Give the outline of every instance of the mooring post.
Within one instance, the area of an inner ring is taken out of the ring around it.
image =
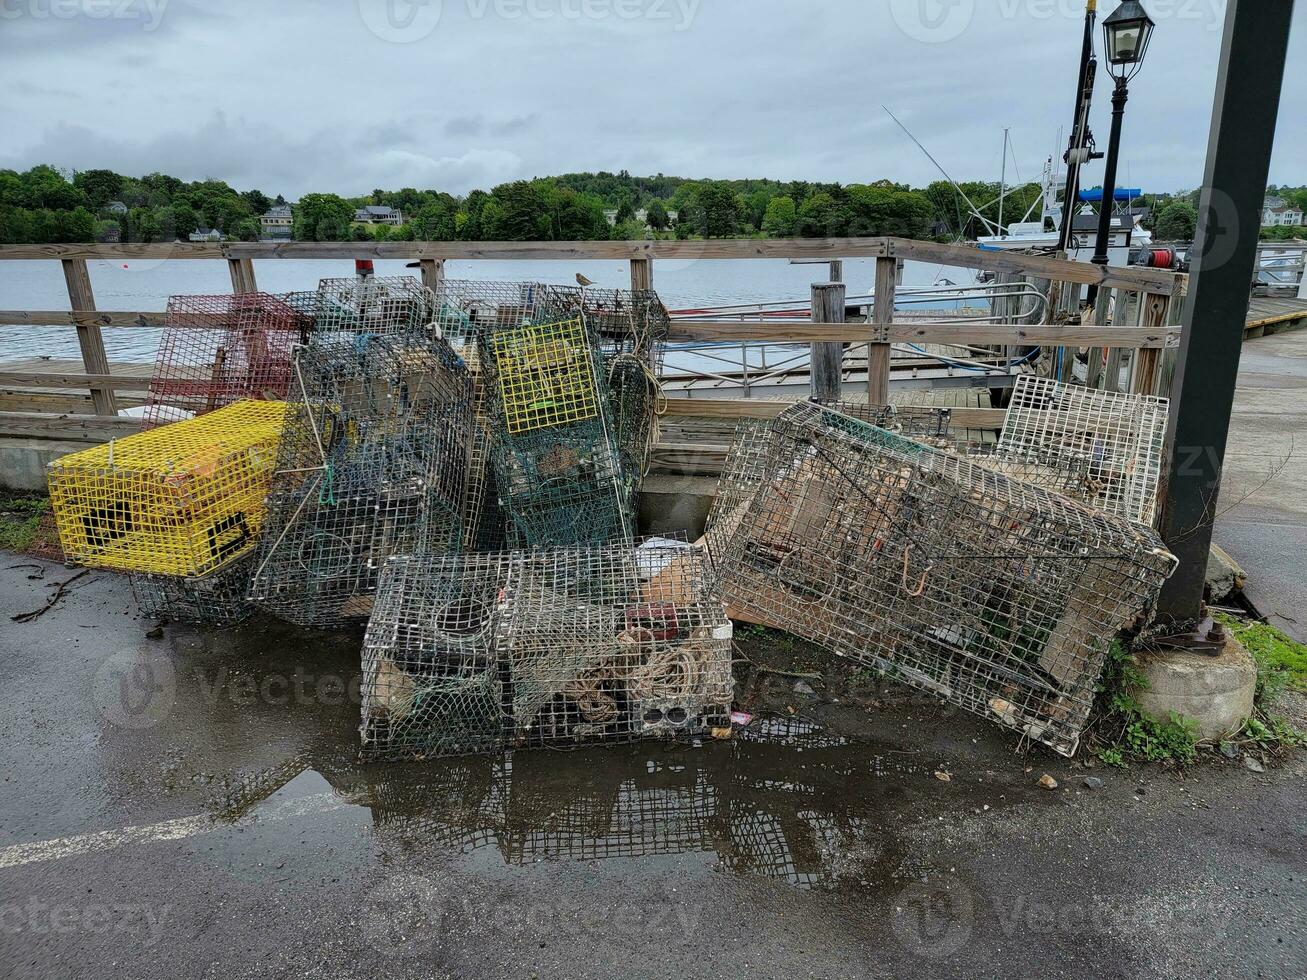
[[[1174,380],[1168,440],[1168,479],[1161,524],[1164,539],[1181,564],[1164,587],[1158,609],[1162,618],[1181,623],[1197,618],[1201,609],[1208,558],[1226,448],[1260,227],[1260,216],[1272,152],[1294,4],[1292,0],[1228,0],[1205,174],[1201,191],[1192,276],[1183,316],[1184,327]]]
[[[888,327],[893,322],[898,271],[898,260],[892,255],[877,258],[876,265],[872,336],[868,345],[867,368],[867,382],[868,402],[873,405],[883,405],[889,403],[889,385],[891,362],[891,346],[888,340]]]
[[[444,259],[419,259],[420,276],[423,286],[435,292],[437,292],[444,277]]]
[[[840,283],[844,282],[843,267],[843,260],[839,259],[829,261],[829,274],[830,282],[835,283]]]
[[[111,374],[104,346],[102,333],[99,326],[76,316],[76,330],[85,372],[89,374],[107,375]],[[62,265],[71,307],[75,314],[81,312],[94,312],[96,307],[87,264],[85,259],[63,259]],[[117,411],[113,388],[102,385],[93,385],[90,389],[93,407],[98,416],[117,416]]]
[[[810,384],[812,397],[822,401],[838,401],[841,395],[844,345],[838,342],[813,342],[811,346],[811,371]],[[846,286],[842,283],[814,283],[811,288],[811,320],[815,323],[844,323],[845,319]]]
[[[252,262],[250,258],[228,258],[229,271],[233,287],[233,292],[237,294],[252,293],[258,291]]]
[[[632,258],[630,262],[630,274],[631,288],[633,292],[645,291],[653,289],[653,260],[649,258]]]

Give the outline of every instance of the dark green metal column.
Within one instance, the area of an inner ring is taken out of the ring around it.
[[[1196,256],[1183,317],[1184,331],[1173,386],[1168,450],[1169,475],[1163,508],[1162,535],[1181,563],[1163,591],[1159,611],[1163,617],[1179,622],[1195,618],[1199,613],[1224,458],[1260,228],[1260,218],[1274,139],[1294,0],[1229,0],[1227,11],[1195,247]]]

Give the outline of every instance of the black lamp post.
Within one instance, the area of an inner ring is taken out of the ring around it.
[[[1128,83],[1141,68],[1155,25],[1138,0],[1126,0],[1103,23],[1108,69],[1116,81],[1112,102],[1113,112],[1109,145],[1106,160],[1095,253],[1091,262],[1104,267],[1109,263],[1109,249],[1123,115],[1128,98]]]

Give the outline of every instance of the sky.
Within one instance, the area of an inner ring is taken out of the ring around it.
[[[566,172],[603,170],[707,178],[765,177],[854,183],[886,178],[922,186],[939,175],[881,107],[894,111],[955,179],[999,179],[1004,127],[1013,140],[1008,178],[1037,179],[1071,119],[1085,0],[0,0],[0,167],[108,168],[135,176],[156,170],[191,180],[210,177],[292,199],[314,190],[354,196],[407,186],[459,194],[511,180]],[[1156,191],[1190,189],[1201,183],[1225,7],[1223,0],[1143,0],[1158,25],[1145,66],[1133,83],[1125,120],[1120,183]],[[1307,6],[1297,4],[1270,182],[1307,184]],[[1109,131],[1110,79],[1100,69],[1093,123],[1101,148]],[[1097,163],[1085,182],[1101,179]]]

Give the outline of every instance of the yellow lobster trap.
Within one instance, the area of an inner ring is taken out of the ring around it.
[[[67,559],[81,565],[174,576],[198,576],[225,566],[252,549],[266,515],[265,500],[288,405],[273,401],[243,401],[198,417],[62,457],[49,465],[48,482],[54,516]]]
[[[555,323],[535,324],[497,334],[492,340],[505,425],[509,433],[518,434],[595,418],[599,414],[594,363],[582,320],[574,319]]]

